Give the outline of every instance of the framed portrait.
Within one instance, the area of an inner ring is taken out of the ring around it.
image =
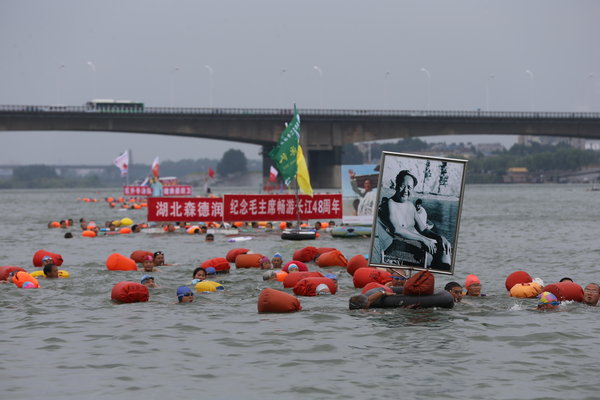
[[[380,176],[377,193],[377,209],[374,216],[369,264],[376,267],[399,268],[422,270],[453,275],[456,256],[456,250],[462,206],[467,160],[433,157],[400,153],[382,152],[380,168]]]
[[[373,221],[373,214],[377,207],[376,201],[377,189],[379,178],[379,164],[366,164],[362,165],[341,165],[341,179],[343,214],[342,222],[346,224],[371,225]]]

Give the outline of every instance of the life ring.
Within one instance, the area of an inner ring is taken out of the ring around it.
[[[117,253],[113,253],[107,258],[106,263],[107,269],[113,271],[136,271],[137,267],[136,262],[132,259],[121,254]]]
[[[233,248],[227,252],[226,257],[225,257],[228,262],[235,263],[235,258],[236,260],[237,255],[244,254],[248,253],[251,250],[244,248]]]
[[[19,272],[17,271],[27,272],[24,268],[16,266],[0,266],[0,281],[6,281],[8,277],[8,275],[12,272]]]
[[[283,281],[284,288],[292,288],[301,280],[305,278],[314,277],[325,277],[320,272],[314,271],[306,271],[302,272],[295,272],[288,274]]]
[[[332,267],[336,266],[341,267],[347,267],[348,262],[345,256],[338,250],[334,248],[334,250],[324,253],[318,256],[316,260],[316,264],[320,267]]]
[[[363,288],[367,283],[372,282],[377,282],[383,284],[392,281],[392,276],[389,272],[380,270],[379,269],[367,267],[368,268],[360,268],[356,270],[353,276],[353,282],[355,288]]]
[[[293,260],[288,262],[281,268],[284,271],[290,273],[289,268],[291,265],[295,265],[299,268],[298,269],[299,272],[308,271],[308,269],[307,265],[302,262]]]
[[[42,261],[43,257],[47,256],[51,257],[53,261],[56,266],[61,266],[63,262],[63,257],[59,254],[50,252],[46,250],[41,249],[36,252],[33,256],[33,265],[37,267],[41,267],[43,265]]]
[[[212,258],[205,261],[199,266],[205,270],[210,267],[214,267],[217,273],[226,273],[230,272],[231,267],[227,259],[220,257],[215,257],[217,258]]]
[[[353,238],[370,237],[372,232],[372,226],[340,226],[332,229],[330,234],[334,237],[349,238]]]
[[[450,309],[454,307],[454,300],[450,292],[444,290],[436,292],[431,295],[419,296],[408,296],[401,294],[386,296],[379,302],[377,304],[376,308],[403,308],[409,306],[415,308],[430,308],[437,307]]]
[[[270,288],[265,288],[258,296],[257,308],[259,313],[286,313],[299,311],[302,309],[300,301],[294,295]]]
[[[296,250],[293,254],[292,259],[296,261],[307,262],[313,261],[315,257],[319,254],[317,248],[313,246],[306,246],[306,247]]]
[[[132,252],[130,256],[130,258],[134,260],[137,263],[143,263],[144,259],[148,256],[149,256],[153,257],[153,253],[149,251],[139,250],[135,250],[137,251]]]
[[[359,254],[354,256],[349,260],[348,261],[346,270],[350,275],[354,275],[355,271],[360,268],[365,268],[369,266],[368,260],[361,254]]]
[[[43,270],[37,270],[32,272],[31,271],[30,275],[36,278],[41,277],[45,277]],[[65,270],[58,270],[59,278],[69,278],[70,276],[69,272]]]
[[[317,237],[315,229],[303,229],[291,228],[289,229],[284,229],[281,235],[281,239],[286,240],[313,240]]]
[[[200,293],[207,293],[221,291],[225,289],[224,286],[219,283],[213,281],[203,280],[205,281],[198,282],[195,286],[196,291]]]
[[[297,295],[304,296],[316,296],[316,292],[317,288],[320,284],[326,284],[333,296],[337,290],[337,286],[334,281],[328,278],[324,277],[309,277],[301,280],[296,283],[293,288],[293,292]]]
[[[564,281],[566,282],[560,282],[547,285],[541,290],[550,292],[556,296],[559,301],[570,300],[572,301],[583,302],[583,288],[579,284],[572,282]]]
[[[514,284],[511,288],[509,293],[511,297],[522,298],[534,298],[538,296],[538,295],[542,293],[542,287],[538,283],[532,282],[527,283],[520,283]]]
[[[509,293],[512,287],[517,284],[522,284],[529,283],[533,281],[532,277],[525,271],[515,271],[506,278],[505,285],[506,288]]]
[[[17,287],[26,289],[29,288],[39,288],[39,283],[36,278],[32,277],[29,273],[22,271],[16,271],[13,277],[13,282]]]
[[[237,268],[261,268],[260,259],[264,257],[262,254],[238,254],[235,259],[235,263]]]
[[[120,303],[124,303],[147,302],[149,299],[149,291],[146,286],[136,282],[125,281],[117,283],[112,289],[111,294],[111,299],[116,302]]]

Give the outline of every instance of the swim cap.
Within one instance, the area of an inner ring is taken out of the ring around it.
[[[357,295],[350,298],[349,301],[349,308],[350,310],[359,309],[365,308],[368,302],[368,298],[366,295],[360,294],[362,295]]]
[[[553,306],[557,306],[561,304],[560,303],[555,295],[550,292],[544,292],[539,295],[538,305],[548,304]]]
[[[46,255],[46,257],[45,255],[42,259],[42,261],[53,261],[52,257]]]
[[[468,289],[473,284],[479,284],[481,283],[479,279],[476,275],[472,274],[471,274],[467,276],[465,282],[465,289]]]
[[[28,282],[24,282],[22,286],[21,287],[21,288],[26,289],[31,288],[35,288],[35,286],[32,282],[26,281]]]
[[[288,272],[291,272],[292,270],[293,269],[297,271],[299,271],[299,267],[295,264],[290,264],[288,267]]]
[[[141,280],[141,284],[144,284],[147,280],[152,279],[154,280],[154,277],[150,275],[146,274],[142,276]]]
[[[325,276],[325,277],[330,279],[334,281],[337,281],[338,278],[336,277],[338,276],[333,273],[327,273]]]
[[[212,275],[216,274],[216,269],[213,267],[207,267],[206,270],[206,274],[208,275]]]
[[[316,288],[316,294],[319,295],[327,295],[331,294],[327,285],[323,283],[320,283]],[[325,291],[326,290],[328,291]]]
[[[192,291],[189,287],[185,286],[179,286],[177,290],[177,295],[179,302],[181,302],[183,297],[186,296],[193,296],[193,292]]]
[[[266,262],[270,262],[269,258],[265,257],[262,257],[259,261],[260,264],[262,264]]]
[[[272,258],[278,258],[282,259],[282,255],[279,253],[275,253]]]
[[[143,259],[143,261],[148,261],[146,260],[153,261],[153,257],[150,255],[146,255]]]

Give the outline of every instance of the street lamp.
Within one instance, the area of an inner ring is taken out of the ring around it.
[[[531,79],[530,84],[530,107],[531,111],[535,111],[534,98],[534,74],[531,70],[527,69],[526,71],[525,69],[525,73],[529,75]]]
[[[489,105],[490,103],[490,80],[494,79],[496,77],[493,75],[489,75],[486,80],[485,82],[486,94],[486,111],[490,111]]]
[[[170,107],[173,107],[174,91],[175,77],[175,73],[181,69],[180,67],[176,66],[175,66],[171,74],[170,96]]]
[[[212,84],[213,79],[213,73],[214,73],[213,69],[210,65],[206,65],[204,66],[209,72],[209,105],[211,109],[213,106],[213,93],[212,95],[213,89],[212,90],[213,82]]]
[[[431,106],[431,75],[429,71],[425,68],[423,67],[419,70],[426,74],[428,79],[428,83],[427,108],[429,110]]]
[[[62,65],[59,65],[56,71],[56,77],[55,75],[56,80],[57,100],[57,105],[60,105],[61,103],[61,91],[59,79],[59,75],[61,70],[65,69],[65,65],[64,64],[60,64]]]
[[[96,69],[95,64],[91,61],[87,61],[87,65],[90,66],[91,69],[93,74],[93,99],[97,98],[96,97]]]
[[[316,65],[312,67],[319,73],[320,79],[320,107],[322,110],[323,106],[323,72],[319,66]]]

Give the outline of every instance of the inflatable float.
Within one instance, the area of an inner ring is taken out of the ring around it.
[[[331,235],[335,237],[347,238],[364,237],[371,237],[372,227],[368,226],[348,225],[350,226],[342,226],[336,227],[331,230]]]
[[[454,301],[452,296],[449,291],[442,290],[429,295],[419,296],[405,295],[401,293],[393,295],[389,295],[382,297],[379,301],[375,301],[369,308],[384,308],[388,309],[393,308],[431,308],[436,307],[450,309],[454,307]],[[369,296],[366,293],[364,297]],[[396,288],[396,291],[401,288]]]
[[[281,235],[281,239],[288,240],[312,240],[316,239],[316,230],[312,229],[300,229],[295,228],[291,229],[284,229]]]
[[[270,288],[265,288],[259,295],[257,304],[258,312],[261,313],[287,313],[299,311],[302,309],[300,302],[294,295]]]

